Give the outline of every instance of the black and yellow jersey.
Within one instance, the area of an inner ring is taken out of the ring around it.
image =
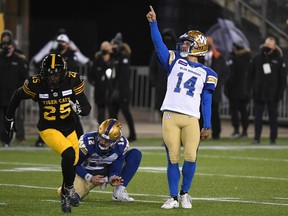
[[[31,98],[36,102],[38,102],[39,108],[39,120],[37,126],[40,131],[50,128],[53,128],[62,132],[65,136],[71,133],[75,129],[74,122],[73,111],[70,104],[70,100],[74,101],[79,99],[80,105],[87,106],[89,107],[89,112],[84,114],[87,115],[89,114],[91,107],[84,93],[84,83],[82,77],[78,73],[69,71],[65,76],[62,85],[57,89],[49,89],[45,82],[40,75],[36,75],[28,78],[24,83],[22,89],[19,89],[18,98],[23,99],[27,99]],[[84,101],[85,104],[80,104]]]

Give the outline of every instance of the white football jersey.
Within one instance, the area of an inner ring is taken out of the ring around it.
[[[212,69],[205,66],[199,63],[191,63],[189,64],[187,60],[183,58],[175,56],[175,53],[169,53],[174,60],[170,66],[170,74],[168,74],[166,94],[162,105],[160,109],[162,111],[171,111],[193,116],[200,118],[200,112],[201,94],[204,89],[208,89],[214,91],[217,84],[217,75]]]

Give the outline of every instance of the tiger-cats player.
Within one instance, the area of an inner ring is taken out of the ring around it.
[[[49,147],[61,155],[62,159],[61,164],[63,178],[61,196],[61,209],[63,213],[71,213],[71,206],[78,206],[79,202],[75,195],[75,190],[73,186],[75,175],[75,165],[77,164],[79,156],[78,140],[75,130],[75,125],[73,115],[75,111],[79,115],[86,116],[90,114],[91,106],[84,92],[84,82],[79,74],[75,72],[67,71],[67,63],[59,54],[48,54],[43,60],[41,64],[40,73],[26,79],[22,87],[16,90],[9,103],[7,114],[4,121],[4,129],[1,134],[7,143],[11,142],[15,128],[14,127],[14,117],[15,111],[19,105],[20,101],[24,99],[31,99],[39,104],[39,120],[37,126],[40,136]]]

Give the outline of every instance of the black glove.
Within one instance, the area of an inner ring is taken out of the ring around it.
[[[10,144],[11,141],[13,137],[15,131],[16,131],[14,119],[13,118],[11,119],[7,119],[5,116],[4,123],[4,127],[2,132],[1,133],[2,139],[5,144]]]

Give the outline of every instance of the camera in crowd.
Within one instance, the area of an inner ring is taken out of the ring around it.
[[[108,50],[101,50],[102,57],[103,56],[104,56],[110,53],[109,52]]]

